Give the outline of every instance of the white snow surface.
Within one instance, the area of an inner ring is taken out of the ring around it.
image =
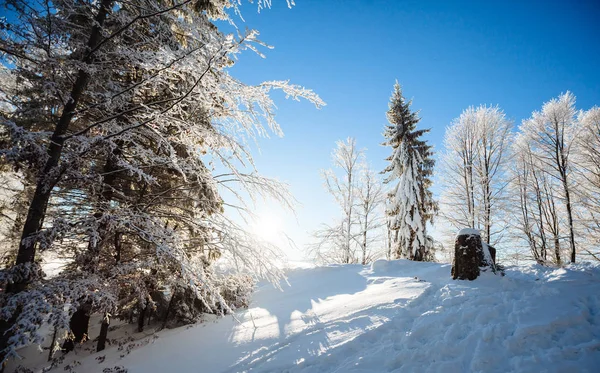
[[[462,228],[457,234],[457,236],[466,235],[475,235],[480,236],[480,232],[478,229],[468,228]]]
[[[378,260],[370,266],[348,265],[296,269],[288,272],[289,284],[281,291],[268,284],[258,286],[251,308],[237,313],[238,322],[230,316],[189,327],[160,332],[158,337],[127,354],[113,347],[99,354],[86,357],[75,370],[83,372],[100,372],[106,367],[125,366],[129,373],[172,372],[427,372],[597,372],[600,365],[600,267],[588,264],[580,264],[557,269],[533,265],[509,268],[504,277],[485,272],[476,281],[453,281],[450,276],[450,266],[444,264]],[[102,364],[95,358],[99,355],[106,357]]]

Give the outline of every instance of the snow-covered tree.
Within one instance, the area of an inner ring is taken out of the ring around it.
[[[224,214],[225,203],[218,190],[224,183],[213,176],[214,167],[226,168],[239,185],[250,194],[263,193],[281,199],[287,196],[282,186],[255,173],[246,141],[269,131],[280,134],[269,92],[278,88],[294,99],[305,98],[319,106],[324,103],[311,91],[277,80],[250,87],[228,73],[238,53],[262,46],[253,30],[233,36],[221,33],[212,19],[230,20],[225,8],[238,8],[239,2],[226,0],[166,2],[142,1],[66,1],[32,3],[14,0],[1,5],[10,12],[11,26],[3,24],[0,31],[3,71],[0,123],[1,162],[18,173],[31,196],[21,230],[15,264],[0,273],[3,288],[1,338],[2,359],[16,355],[16,347],[42,339],[38,329],[46,321],[66,336],[74,331],[70,322],[75,313],[123,314],[131,310],[143,321],[145,311],[156,306],[155,293],[162,288],[187,288],[206,310],[226,313],[232,305],[224,296],[222,283],[210,264],[217,259],[235,261],[238,269],[273,280],[282,274],[271,260],[278,256],[272,249],[256,242]],[[40,250],[66,253],[70,269],[54,278],[45,278],[39,267]],[[238,164],[250,165],[251,172],[244,172]],[[259,0],[259,8],[269,4]]]
[[[406,101],[402,94],[401,86],[396,82],[387,113],[389,125],[385,127],[384,136],[386,140],[382,145],[392,147],[392,155],[386,159],[390,163],[383,172],[389,174],[385,180],[386,184],[397,181],[389,195],[390,201],[388,214],[393,217],[391,227],[394,231],[395,256],[409,258],[415,260],[426,260],[431,257],[428,253],[430,246],[426,231],[428,222],[431,222],[437,209],[437,205],[429,188],[434,164],[432,148],[421,137],[430,130],[417,130],[416,126],[420,120],[418,113],[410,110],[411,101]]]
[[[353,263],[357,261],[356,252],[356,234],[355,229],[359,224],[356,217],[360,177],[364,162],[364,151],[357,148],[355,138],[348,138],[344,141],[337,141],[331,156],[334,169],[323,170],[321,173],[326,189],[334,198],[341,211],[341,217],[338,222],[332,225],[326,225],[314,233],[316,243],[310,248],[317,259],[324,262]]]
[[[512,124],[498,106],[484,106],[476,107],[469,107],[447,128],[444,141],[445,150],[442,156],[443,167],[440,168],[440,176],[443,186],[442,197],[440,202],[441,216],[456,229],[468,227],[482,230],[484,242],[494,244],[493,237],[502,233],[501,224],[497,224],[503,215],[506,206],[504,193],[507,182],[506,171],[509,160]]]
[[[309,246],[309,250],[316,260],[322,263],[358,263],[367,264],[384,254],[378,248],[383,239],[383,220],[382,213],[383,195],[381,182],[366,163],[364,151],[357,148],[355,139],[349,138],[345,141],[338,141],[332,155],[333,168],[321,172],[326,189],[333,197],[341,212],[341,216],[332,224],[324,224],[312,234],[316,241]]]
[[[360,232],[359,241],[361,249],[361,264],[365,265],[373,260],[375,254],[371,248],[375,245],[383,243],[382,238],[381,229],[384,228],[384,217],[381,213],[383,204],[385,197],[383,190],[382,185],[375,172],[365,165],[361,171],[358,190],[358,201],[356,211]]]
[[[600,108],[596,106],[586,111],[581,111],[578,115],[578,125],[579,129],[575,138],[574,162],[576,166],[577,190],[578,204],[585,207],[579,210],[581,224],[584,228],[585,236],[579,246],[580,250],[580,255],[600,261],[600,206],[598,202],[600,198]]]
[[[559,196],[565,213],[568,236],[568,244],[570,251],[570,260],[573,264],[576,259],[576,250],[573,201],[574,195],[573,175],[574,167],[571,157],[575,136],[578,130],[578,125],[575,107],[575,97],[572,93],[568,92],[544,104],[541,111],[533,113],[531,118],[523,121],[519,129],[527,139],[531,147],[533,156],[540,171],[549,178],[549,188],[557,188],[549,190],[550,194]],[[558,181],[558,186],[554,187],[554,180]]]
[[[557,207],[556,185],[542,170],[543,165],[534,156],[529,139],[524,133],[518,133],[511,149],[514,155],[512,166],[509,173],[511,177],[510,190],[513,197],[511,200],[512,204],[510,226],[518,232],[514,234],[517,243],[520,238],[524,238],[534,260],[542,264],[554,262],[559,265],[563,262],[561,258],[560,235],[561,229]]]

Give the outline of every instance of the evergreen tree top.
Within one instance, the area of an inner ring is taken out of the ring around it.
[[[418,112],[412,112],[410,108],[413,99],[407,101],[402,94],[402,89],[399,83],[396,81],[387,113],[387,119],[391,126],[386,126],[384,137],[391,139],[395,137],[400,137],[399,140],[407,133],[415,130],[417,123],[421,120],[418,116]]]
[[[423,134],[429,132],[429,129],[416,129],[420,119],[418,115],[418,111],[412,111],[410,107],[413,100],[406,100],[403,95],[401,85],[396,81],[389,104],[389,109],[387,115],[389,125],[385,126],[383,135],[386,140],[381,144],[384,146],[389,146],[394,150],[390,156],[385,159],[391,163],[383,171],[384,174],[390,172],[396,168],[399,176],[401,167],[393,159],[398,157],[398,150],[402,143],[420,158],[420,168],[423,176],[427,177],[431,175],[434,163],[432,146],[427,144],[427,142],[421,138]],[[391,179],[396,178],[392,174]]]

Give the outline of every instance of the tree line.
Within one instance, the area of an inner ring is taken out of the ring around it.
[[[597,236],[600,230],[600,109],[576,110],[575,96],[569,92],[549,101],[517,127],[499,107],[484,105],[466,108],[446,129],[442,150],[437,158],[440,165],[434,172],[440,193],[439,200],[434,199],[432,191],[435,159],[432,147],[421,137],[430,130],[417,128],[420,119],[402,95],[401,87],[396,83],[390,102],[382,145],[390,148],[392,154],[386,160],[388,164],[379,177],[365,166],[364,151],[357,150],[354,138],[338,144],[333,153],[333,162],[341,178],[332,169],[324,172],[325,185],[340,207],[342,218],[314,233],[315,242],[310,247],[311,253],[322,262],[355,263],[366,264],[379,257],[419,260],[436,260],[436,254],[451,254],[455,233],[464,228],[479,229],[485,243],[499,248],[499,255],[507,260],[517,256],[545,265],[562,265],[568,262],[575,263],[578,257],[600,261]],[[435,221],[439,235],[435,241],[426,231]],[[363,195],[374,197],[368,203],[370,215],[365,214]],[[367,215],[373,224],[365,224]]]
[[[541,110],[535,111],[516,128],[498,106],[469,107],[447,128],[440,174],[442,193],[440,201],[441,216],[452,228],[468,227],[482,230],[483,239],[489,244],[507,248],[507,254],[524,251],[524,256],[539,263],[558,265],[576,262],[578,256],[598,261],[599,205],[599,167],[598,146],[600,142],[600,110],[597,106],[587,110],[577,110],[575,96],[569,91],[543,104]]]

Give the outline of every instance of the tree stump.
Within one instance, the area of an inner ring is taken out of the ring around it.
[[[457,235],[455,243],[455,248],[454,259],[451,274],[453,279],[470,280],[476,279],[480,273],[480,267],[491,267],[493,271],[495,268],[495,258],[496,250],[486,244],[482,243],[479,231],[475,229],[462,229]]]

